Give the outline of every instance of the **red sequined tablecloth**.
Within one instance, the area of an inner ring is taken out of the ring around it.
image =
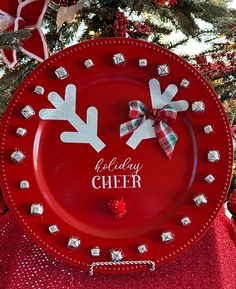
[[[190,250],[178,257],[172,262],[159,268],[154,272],[146,272],[121,275],[95,274],[92,278],[86,272],[70,266],[59,261],[49,255],[31,241],[19,228],[10,212],[0,218],[0,289],[26,289],[30,288],[41,289],[61,289],[65,288],[72,289],[76,288],[97,289],[177,289],[236,289],[236,251],[235,247],[236,239],[236,233],[234,225],[230,220],[226,218],[223,209],[212,226],[202,238]]]

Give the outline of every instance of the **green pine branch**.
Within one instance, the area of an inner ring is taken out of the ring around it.
[[[31,34],[29,30],[17,30],[19,31],[11,32],[4,32],[0,33],[0,49],[9,49],[20,50],[21,45],[22,47],[22,42],[26,39],[30,37]]]
[[[188,38],[184,38],[184,39],[178,41],[172,42],[167,43],[165,47],[170,50],[172,50],[177,47],[181,45],[184,45],[188,40]]]
[[[8,70],[6,69],[0,79],[0,115],[3,113],[12,95],[19,85],[28,74],[34,69],[36,65],[36,61],[30,60],[32,61],[25,61],[25,64],[23,64],[19,66],[12,70]]]

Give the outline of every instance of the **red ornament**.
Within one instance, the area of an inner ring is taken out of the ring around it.
[[[133,24],[135,28],[137,33],[142,34],[148,34],[152,32],[151,27],[147,25],[140,23],[137,21],[136,20]]]
[[[71,6],[77,3],[79,1],[77,0],[54,0],[55,3],[60,6],[67,7]]]
[[[234,55],[233,53],[227,53],[229,54],[222,52],[218,53],[214,53],[210,54],[212,61],[208,63],[207,57],[204,55],[199,55],[195,57],[195,60],[197,64],[195,65],[197,69],[199,69],[203,75],[209,79],[214,79],[215,77],[223,75],[229,73],[233,73],[235,70],[234,65],[235,67],[235,61],[229,59],[233,59]]]
[[[123,199],[122,197],[121,199],[117,199],[113,200],[108,203],[108,207],[111,213],[115,216],[119,218],[122,218],[127,212],[126,203]]]
[[[232,215],[236,216],[236,190],[235,188],[229,198],[228,203],[228,208]]]
[[[114,24],[114,35],[117,37],[125,37],[128,29],[129,23],[128,19],[127,18],[124,14],[123,12],[118,12],[120,11],[116,12],[116,18]]]

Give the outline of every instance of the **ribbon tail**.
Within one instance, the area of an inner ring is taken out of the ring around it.
[[[160,145],[164,151],[169,160],[171,160],[175,148],[176,142],[177,144],[178,137],[175,133],[165,122],[161,121],[155,126],[155,130],[158,141]]]
[[[48,58],[48,53],[46,41],[44,36],[40,28],[37,28],[31,32],[32,36],[28,39],[24,40],[23,46],[21,49],[22,52],[27,55],[41,62]],[[37,43],[37,45],[34,44]]]
[[[141,125],[143,121],[143,117],[138,117],[140,118],[133,119],[124,123],[120,125],[120,137],[122,137],[128,134],[133,132]]]
[[[13,68],[17,63],[18,62],[17,57],[17,52],[15,50],[9,49],[10,50],[6,49],[1,49],[1,53],[3,61],[5,62],[8,67],[9,68]]]

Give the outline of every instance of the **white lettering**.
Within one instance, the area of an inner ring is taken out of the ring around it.
[[[133,179],[133,183],[132,188],[136,188],[136,184],[137,186],[137,188],[141,188],[140,180],[141,180],[140,176],[138,175],[132,175]]]
[[[92,180],[92,185],[96,190],[101,189],[119,189],[126,188],[124,189],[131,188],[141,188],[141,177],[138,175],[110,175],[106,176],[102,175],[104,176],[94,176]]]
[[[112,176],[102,176],[102,185],[103,189],[111,189],[112,188],[111,177]]]
[[[129,183],[130,185],[130,180],[129,176],[125,175],[123,175],[123,188],[131,188],[131,186],[127,186]]]
[[[133,163],[131,157],[127,157],[123,162],[118,162],[117,158],[115,156],[114,158],[109,161],[111,162],[106,163],[104,159],[104,158],[99,159],[95,167],[95,171],[98,173],[105,171],[113,172],[118,170],[125,171],[129,170],[130,171],[132,175],[137,175],[139,172],[143,167],[144,166],[139,163]]]
[[[96,179],[98,181],[102,178],[99,176],[94,176],[92,179],[92,184],[93,188],[98,189],[102,188],[100,187],[102,186],[96,186]]]
[[[120,175],[114,175],[113,178],[114,182],[114,186],[115,190],[117,188],[123,188],[122,184],[121,183],[120,185],[122,176]]]

